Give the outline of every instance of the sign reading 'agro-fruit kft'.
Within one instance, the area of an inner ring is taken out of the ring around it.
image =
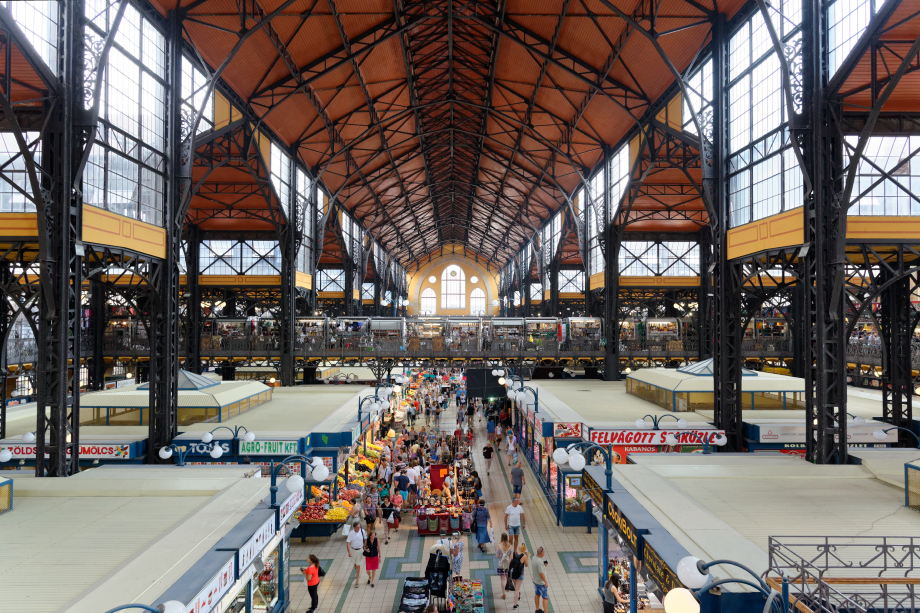
[[[258,440],[249,442],[241,440],[239,442],[239,455],[282,455],[286,456],[298,454],[299,450],[299,441],[295,440]]]

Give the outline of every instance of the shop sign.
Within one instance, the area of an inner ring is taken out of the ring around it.
[[[634,429],[611,429],[609,430],[592,430],[590,436],[591,441],[598,444],[629,445],[647,445],[662,446],[667,445],[666,438],[672,434],[678,439],[678,445],[699,445],[707,441],[711,444],[716,436],[725,434],[724,430],[708,429],[668,429],[656,430]]]
[[[305,495],[303,489],[290,495],[281,505],[279,509],[279,518],[278,527],[283,526],[294,513],[297,509],[304,501]]]
[[[582,423],[571,423],[557,422],[553,424],[553,436],[559,438],[580,438],[582,434]]]
[[[757,425],[758,434],[757,441],[763,443],[806,443],[806,429],[804,424],[781,424],[777,425]],[[878,440],[874,438],[873,434],[876,429],[886,427],[881,421],[876,423],[861,426],[853,424],[847,424],[847,444],[860,443],[878,444]],[[886,433],[887,439],[881,443],[887,444],[898,442],[897,430]]]
[[[100,443],[96,444],[80,444],[79,455],[81,459],[103,459],[126,460],[133,458],[130,444],[121,444]],[[34,459],[36,456],[36,445],[34,444],[24,444],[4,445],[4,448],[9,450],[12,454],[12,459]],[[69,448],[67,456],[71,455]],[[46,452],[45,456],[50,457]]]
[[[585,491],[590,497],[596,507],[602,509],[604,501],[604,494],[599,486],[589,474],[586,472],[584,473],[583,487]]]
[[[216,440],[211,443],[204,443],[199,441],[189,440],[180,440],[172,441],[184,451],[187,449],[190,456],[209,456],[213,445],[219,445],[226,456],[232,453],[231,445],[233,440]]]
[[[608,496],[606,499],[606,506],[604,516],[615,528],[621,537],[631,548],[632,552],[638,552],[638,532],[636,528],[614,503],[612,499]]]
[[[222,598],[233,584],[235,579],[234,566],[235,558],[231,557],[220,570],[205,586],[199,593],[192,602],[185,607],[188,613],[208,613],[216,608]]]
[[[239,550],[239,557],[238,572],[242,573],[261,553],[276,532],[276,525],[274,517],[270,517],[256,532]]]
[[[281,455],[288,456],[297,454],[299,450],[299,440],[256,440],[251,442],[239,440],[239,455]]]
[[[676,575],[661,558],[650,544],[646,541],[643,548],[643,569],[654,581],[659,587],[663,594],[682,586]]]

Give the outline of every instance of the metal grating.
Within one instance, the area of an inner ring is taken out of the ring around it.
[[[920,511],[920,465],[905,463],[905,506],[915,510]]]

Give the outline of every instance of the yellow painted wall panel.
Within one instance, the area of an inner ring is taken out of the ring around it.
[[[199,275],[199,285],[204,286],[281,286],[281,279],[280,275]]]
[[[602,288],[605,287],[605,274],[603,270],[590,276],[589,279],[589,288],[592,289]]]
[[[309,274],[298,271],[296,272],[295,283],[296,287],[308,289],[313,289],[313,277]]]
[[[620,276],[619,281],[619,287],[650,287],[659,288],[682,287],[697,287],[701,284],[699,276]]]
[[[9,238],[38,237],[37,213],[2,213],[0,216],[0,236]]]
[[[728,230],[728,258],[733,259],[771,249],[801,245],[804,240],[804,212],[802,208],[798,208]]]
[[[124,248],[163,259],[166,255],[166,229],[133,219],[87,204],[83,208],[82,229],[82,240],[86,243],[103,245]]]
[[[850,216],[847,220],[846,238],[852,240],[907,240],[920,238],[920,217],[896,216]]]

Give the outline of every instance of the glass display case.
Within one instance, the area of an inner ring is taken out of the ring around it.
[[[602,320],[599,318],[591,318],[584,317],[580,318],[567,318],[567,325],[568,341],[573,350],[596,350],[600,349],[600,341],[602,337]]]
[[[451,350],[458,350],[475,351],[479,350],[479,344],[481,321],[479,318],[463,318],[451,317],[448,321],[448,342]]]
[[[584,499],[582,485],[582,476],[578,474],[565,475],[564,486],[564,502],[566,512],[586,512],[587,508]]]
[[[559,336],[559,321],[555,318],[528,318],[525,323],[526,347],[536,349],[545,349],[555,350],[558,344]]]
[[[371,334],[370,318],[358,318],[340,317],[335,320],[334,328],[330,338],[330,344],[334,347],[346,349],[353,349],[366,347],[370,344]]]
[[[491,331],[492,349],[499,351],[518,351],[524,332],[524,318],[493,318],[491,321]]]
[[[252,613],[273,613],[279,598],[279,585],[280,575],[279,558],[280,546],[271,553],[263,556],[264,569],[253,578],[252,597]]]

